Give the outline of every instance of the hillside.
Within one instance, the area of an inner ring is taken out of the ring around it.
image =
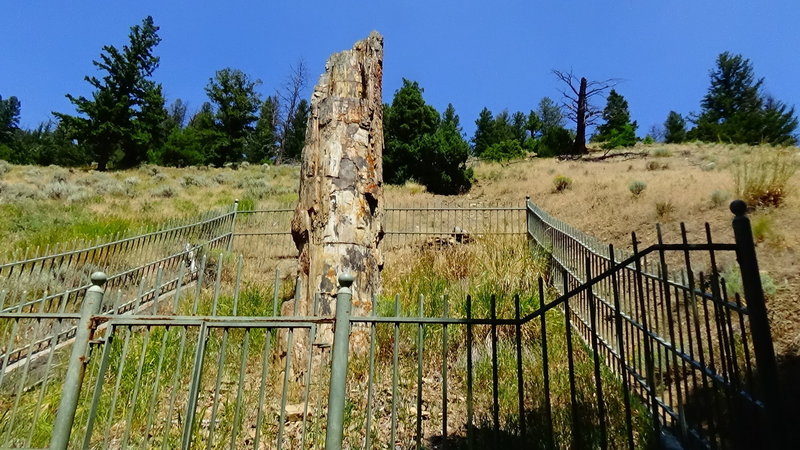
[[[423,203],[437,205],[503,202],[521,205],[526,195],[554,216],[609,243],[629,249],[631,231],[646,245],[656,242],[655,223],[662,223],[666,242],[679,240],[678,223],[686,222],[690,242],[704,240],[704,223],[709,222],[715,241],[732,241],[730,201],[736,197],[735,170],[753,164],[753,158],[776,151],[772,147],[759,148],[706,144],[656,145],[636,147],[632,152],[606,159],[585,160],[527,159],[504,164],[479,162],[474,165],[476,181],[469,193],[459,196],[433,196],[416,183],[386,187],[386,199],[389,204]],[[296,199],[297,167],[256,166],[176,169],[147,166],[134,170],[106,173],[50,167],[15,166],[1,165],[0,170],[0,231],[5,237],[5,249],[21,251],[27,246],[40,248],[74,238],[86,238],[145,227],[176,218],[195,215],[213,208],[229,208],[234,198],[242,198],[242,209],[290,204]],[[793,174],[781,207],[756,209],[751,215],[758,244],[760,262],[770,293],[768,302],[779,354],[800,354],[800,269],[796,256],[800,248],[800,174]],[[571,186],[557,193],[553,181],[558,175],[570,178]],[[637,180],[647,185],[637,197],[631,193],[630,184]],[[785,159],[796,166],[796,157]]]

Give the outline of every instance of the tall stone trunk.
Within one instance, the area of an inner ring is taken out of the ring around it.
[[[383,235],[383,191],[382,168],[383,137],[382,122],[382,81],[383,37],[375,31],[364,40],[358,41],[352,49],[331,55],[312,95],[310,114],[302,158],[299,200],[292,222],[292,235],[299,253],[298,272],[300,291],[298,303],[290,302],[284,305],[284,312],[296,310],[298,315],[312,315],[315,294],[320,296],[319,315],[331,315],[335,310],[338,273],[348,272],[354,274],[353,295],[353,315],[369,314],[373,295],[378,295],[383,260],[379,245]],[[332,328],[328,326],[320,328],[315,344],[325,346],[332,342]],[[355,349],[364,348],[368,337],[362,330],[355,329],[350,343]],[[300,356],[310,347],[307,339],[300,338],[296,350]]]

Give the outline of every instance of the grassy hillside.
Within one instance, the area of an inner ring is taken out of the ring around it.
[[[704,239],[703,223],[709,222],[716,242],[732,241],[730,201],[742,195],[737,193],[736,174],[747,168],[752,179],[765,156],[780,155],[780,169],[790,171],[798,166],[798,149],[780,152],[771,147],[760,148],[706,144],[656,145],[636,147],[632,152],[600,160],[601,152],[586,160],[529,159],[507,163],[475,163],[476,183],[470,192],[461,196],[433,196],[415,183],[385,188],[388,204],[428,203],[433,204],[508,202],[521,205],[526,195],[553,215],[605,241],[626,248],[630,247],[630,233],[634,230],[645,245],[655,242],[655,223],[664,223],[665,241],[678,241],[678,223],[686,222],[691,242]],[[277,206],[296,200],[298,167],[246,166],[238,168],[165,168],[146,166],[135,170],[105,173],[50,167],[10,166],[3,163],[0,167],[0,232],[5,238],[5,249],[44,246],[74,238],[87,238],[149,226],[168,220],[197,214],[215,208],[229,208],[234,198],[242,199],[242,208]],[[795,256],[800,249],[800,174],[794,172],[783,191],[770,194],[783,196],[780,207],[760,207],[750,214],[758,242],[760,263],[769,289],[773,329],[781,353],[800,354],[800,267]],[[632,184],[642,190],[637,196],[632,193]]]

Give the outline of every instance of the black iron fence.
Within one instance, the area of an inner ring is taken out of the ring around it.
[[[771,443],[776,447],[787,444],[780,412],[776,365],[750,226],[743,203],[733,202],[732,209],[736,214],[733,224],[736,239],[734,243],[713,243],[710,228],[706,224],[704,242],[689,243],[685,227],[681,225],[681,243],[665,243],[658,228],[658,243],[641,249],[636,234],[632,235],[632,254],[622,255],[611,245],[604,247],[596,240],[555,219],[528,200],[528,228],[531,239],[550,258],[549,282],[564,295],[562,310],[586,345],[601,355],[605,365],[620,376],[625,388],[644,400],[653,417],[654,432],[667,431],[688,445],[706,447],[750,447]],[[720,273],[718,261],[726,255],[737,258],[744,293],[730,292],[731,286]]]

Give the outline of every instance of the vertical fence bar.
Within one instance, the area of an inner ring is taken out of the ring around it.
[[[351,286],[354,280],[353,274],[340,274],[338,281],[340,286],[337,294],[334,335],[329,393],[327,422],[325,446],[326,450],[342,449],[344,413],[346,390],[346,381],[348,360],[350,317],[352,295]]]
[[[771,444],[773,448],[788,448],[789,443],[786,437],[786,429],[783,423],[784,419],[781,413],[781,402],[778,372],[767,312],[750,221],[746,214],[747,206],[742,200],[734,200],[729,207],[735,216],[732,224],[735,238],[737,258],[740,268],[744,293],[750,315],[750,325],[755,354],[770,429]]]
[[[230,236],[228,240],[227,249],[228,252],[232,252],[235,234],[235,225],[238,213],[239,200],[235,199],[232,211],[231,223],[230,232]]]
[[[90,277],[93,285],[87,292],[81,311],[81,317],[78,325],[66,375],[64,381],[64,387],[53,428],[53,433],[50,445],[50,449],[66,449],[68,445],[87,362],[89,347],[89,341],[93,333],[92,324],[92,315],[97,314],[102,303],[104,294],[103,285],[107,280],[106,274],[97,271]]]

